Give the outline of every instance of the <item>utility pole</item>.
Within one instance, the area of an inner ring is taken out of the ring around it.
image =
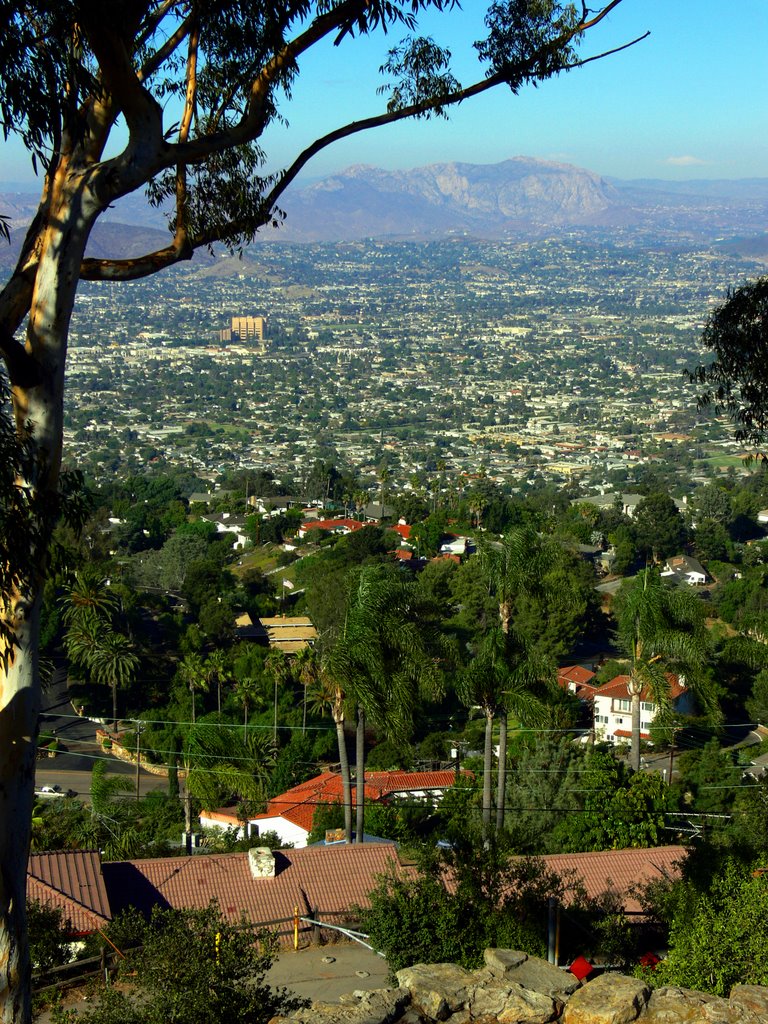
[[[135,780],[136,792],[136,800],[140,800],[140,775],[141,753],[141,741],[142,727],[143,723],[138,719],[136,722],[136,776]]]

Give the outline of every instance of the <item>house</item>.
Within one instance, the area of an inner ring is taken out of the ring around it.
[[[359,521],[348,518],[340,518],[336,519],[312,519],[304,520],[298,530],[298,537],[302,538],[308,535],[309,532],[315,530],[324,531],[337,534],[346,535],[362,528],[364,524]]]
[[[590,700],[598,688],[592,685],[596,673],[579,665],[571,665],[558,668],[557,683],[561,688],[583,700]]]
[[[367,522],[380,522],[384,519],[388,519],[393,517],[395,513],[394,507],[389,505],[375,502],[371,502],[363,507],[363,514]]]
[[[287,654],[292,654],[314,644],[318,634],[311,620],[305,616],[282,616],[257,618],[254,624],[248,612],[238,614],[235,623],[235,637],[240,640],[247,640],[281,650]]]
[[[630,677],[626,675],[619,675],[609,682],[600,687],[595,688],[592,698],[594,711],[594,728],[596,740],[616,744],[628,742],[631,738],[631,698],[628,688]],[[650,737],[649,729],[658,709],[648,690],[643,689],[640,695],[641,724],[641,740],[649,741]],[[672,704],[677,710],[685,710],[684,706],[688,701],[688,692],[683,682],[676,675],[668,674]]]
[[[310,618],[303,616],[279,616],[275,617],[261,617],[258,621],[265,633],[270,648],[276,648],[287,654],[292,654],[307,647],[312,646],[318,637],[317,631]]]
[[[439,554],[447,554],[456,555],[461,559],[468,553],[470,541],[467,537],[459,535],[449,534],[445,534],[439,549]]]
[[[343,802],[343,791],[341,774],[326,771],[269,800],[266,810],[260,814],[249,818],[246,827],[251,835],[275,831],[283,843],[292,843],[295,848],[304,848],[311,831],[315,808],[318,804]],[[365,772],[365,800],[373,802],[385,802],[406,798],[410,800],[440,800],[447,789],[456,784],[457,776],[453,769],[427,772]],[[203,810],[198,818],[202,827],[243,829],[243,824],[230,808],[220,808],[213,811]],[[471,777],[471,773],[463,772],[458,777]]]
[[[698,560],[690,556],[682,554],[668,558],[661,576],[668,579],[673,579],[691,586],[703,585],[709,580],[706,572]]]
[[[218,533],[230,533],[235,535],[234,548],[239,549],[244,548],[248,542],[248,538],[245,532],[245,517],[226,512],[208,513],[200,516],[202,521],[214,524]]]
[[[643,495],[631,493],[610,493],[576,498],[571,500],[571,504],[575,505],[582,504],[590,504],[599,509],[608,509],[620,506],[621,512],[629,518],[633,518],[637,507],[643,499]]]

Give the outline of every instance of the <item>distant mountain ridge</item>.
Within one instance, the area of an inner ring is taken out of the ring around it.
[[[257,241],[314,242],[350,241],[364,238],[428,240],[459,236],[489,239],[540,237],[566,230],[622,230],[649,233],[672,243],[706,244],[733,236],[749,237],[768,230],[768,179],[666,181],[656,180],[619,181],[572,165],[517,156],[492,165],[451,162],[393,171],[359,164],[304,186],[289,189],[280,205],[288,217],[280,230],[264,228],[257,237]],[[88,253],[95,256],[139,255],[168,241],[161,212],[148,207],[142,196],[128,196],[106,213],[95,228]],[[36,203],[33,193],[0,193],[0,212],[10,217],[14,244],[10,249],[0,246],[0,267],[11,266]]]

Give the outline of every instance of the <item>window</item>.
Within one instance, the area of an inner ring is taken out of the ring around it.
[[[614,702],[616,711],[627,712],[631,711],[631,701],[623,699],[619,699]]]
[[[647,712],[653,713],[655,710],[655,704],[651,702],[641,702],[641,710]]]

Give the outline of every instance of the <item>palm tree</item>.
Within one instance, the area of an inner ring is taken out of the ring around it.
[[[109,589],[109,581],[94,567],[86,566],[72,574],[71,578],[64,586],[61,601],[64,625],[71,626],[85,618],[95,618],[103,622],[110,622],[119,604],[117,597]]]
[[[547,708],[535,691],[543,689],[543,683],[555,677],[553,666],[530,646],[522,635],[513,629],[506,631],[497,626],[483,638],[468,667],[457,679],[457,694],[467,707],[479,707],[485,718],[482,818],[484,829],[490,830],[492,807],[493,742],[493,722],[498,716],[500,724],[497,788],[497,831],[503,830],[506,786],[506,739],[507,715],[510,711],[524,724],[530,726],[542,724],[546,720]]]
[[[499,628],[503,638],[503,658],[499,639],[490,639],[486,649],[494,653],[489,655],[488,670],[497,676],[500,686],[512,685],[511,693],[519,693],[525,679],[529,684],[554,679],[554,667],[534,653],[527,641],[511,626],[517,597],[547,593],[546,576],[556,557],[553,547],[542,543],[535,531],[529,527],[519,527],[509,531],[499,543],[481,542],[479,549],[480,566],[490,591],[498,601]],[[507,756],[507,700],[502,698],[490,701],[488,707],[492,710],[490,726],[492,731],[493,717],[498,715],[500,726],[497,783],[497,830],[502,830],[504,822]],[[484,778],[490,786],[492,749],[486,737],[486,760],[484,766]],[[491,800],[489,792],[483,803],[483,820],[485,826],[490,826]],[[482,689],[488,690],[489,679]],[[482,671],[479,665],[474,671]]]
[[[385,568],[373,564],[350,574],[344,624],[328,648],[323,663],[323,672],[337,690],[335,706],[343,710],[345,702],[351,701],[357,709],[356,803],[357,807],[357,842],[363,842],[364,790],[364,744],[366,719],[390,735],[403,740],[412,730],[413,713],[419,693],[429,689],[436,694],[441,678],[436,658],[445,652],[428,617],[421,613],[416,589]],[[343,742],[343,729],[339,737],[341,757]],[[351,786],[349,792],[351,824]]]
[[[118,721],[117,708],[117,689],[128,685],[134,677],[139,664],[139,660],[128,637],[113,631],[106,631],[101,637],[92,654],[89,666],[97,680],[110,686],[112,690],[113,718],[116,727]]]
[[[231,678],[229,670],[227,654],[223,649],[216,649],[205,659],[204,666],[206,672],[209,685],[215,682],[217,689],[217,711],[221,714],[221,691],[222,683],[228,683]]]
[[[194,725],[196,719],[196,710],[195,693],[199,690],[205,693],[208,689],[208,678],[203,660],[198,653],[188,653],[177,668],[179,676],[189,689],[191,696],[191,720]]]
[[[258,698],[260,691],[258,680],[253,677],[244,677],[236,681],[234,689],[235,698],[242,707],[244,712],[243,733],[244,741],[247,736],[248,715],[250,710],[255,704]]]
[[[277,744],[278,716],[278,689],[291,677],[290,665],[284,652],[278,648],[270,648],[264,662],[265,671],[272,676],[274,683],[274,715],[273,742]]]
[[[306,646],[296,653],[293,660],[293,665],[297,674],[298,682],[303,686],[303,703],[302,732],[306,733],[307,705],[307,699],[308,689],[316,680],[319,668],[317,653],[314,647]]]
[[[64,641],[67,653],[72,662],[87,670],[96,682],[108,685],[112,688],[113,720],[117,725],[117,687],[128,685],[135,675],[139,662],[132,642],[124,635],[111,629],[91,611],[75,618],[64,636]]]
[[[346,842],[351,843],[352,833],[352,796],[350,768],[346,745],[345,726],[348,703],[343,685],[329,674],[321,662],[320,670],[310,688],[309,697],[311,710],[315,713],[324,714],[327,709],[330,713],[335,725],[340,763],[340,771],[342,784]]]
[[[195,723],[184,736],[182,763],[185,773],[185,828],[188,839],[187,851],[191,853],[191,835],[192,827],[191,801],[194,796],[209,808],[218,807],[222,802],[259,801],[264,798],[266,783],[274,763],[274,749],[270,741],[263,736],[252,733],[241,739],[236,732],[214,718]]]
[[[629,680],[628,687],[631,703],[631,767],[637,771],[640,767],[640,725],[641,697],[645,692],[657,706],[662,717],[668,716],[671,709],[670,674],[674,672],[682,676],[710,719],[716,722],[722,715],[712,686],[704,670],[711,655],[701,602],[692,592],[683,588],[668,588],[655,568],[647,568],[639,573],[632,585],[623,587],[616,599],[617,640],[629,663]]]

